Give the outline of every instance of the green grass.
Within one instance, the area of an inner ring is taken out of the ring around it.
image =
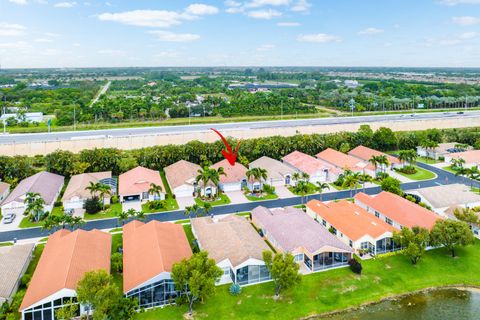
[[[166,199],[166,205],[164,208],[158,209],[151,209],[149,208],[147,203],[142,204],[142,211],[146,213],[146,214],[153,213],[168,211],[176,210],[179,208],[176,200],[175,200],[170,195],[168,199]]]
[[[226,195],[223,193],[221,193],[218,199],[209,203],[213,206],[224,205],[228,204],[231,202],[227,195]],[[195,198],[195,202],[202,207],[205,202],[198,198]]]
[[[442,163],[443,161],[436,160],[432,158],[422,157],[420,157],[420,156],[415,159],[417,160],[415,161],[424,163],[428,164],[431,164]]]
[[[115,233],[122,232],[123,230],[123,228],[121,227],[117,228],[116,228],[109,230],[109,233]]]
[[[92,220],[110,218],[115,218],[119,215],[118,214],[122,212],[122,207],[121,203],[114,203],[116,204],[111,204],[111,206],[107,209],[105,211],[101,211],[95,214],[91,214],[85,213],[84,216],[84,220]]]
[[[412,265],[406,257],[399,255],[363,261],[363,272],[361,276],[355,275],[347,268],[333,270],[317,273],[302,277],[301,283],[292,289],[281,292],[281,298],[275,301],[273,297],[274,293],[274,286],[272,282],[245,287],[239,296],[233,296],[228,293],[229,284],[217,287],[215,295],[207,299],[203,304],[197,303],[193,306],[197,314],[196,319],[261,319],[288,320],[301,318],[330,311],[356,306],[366,302],[377,301],[383,298],[430,287],[465,284],[475,286],[480,285],[480,274],[477,269],[480,262],[480,240],[475,245],[466,248],[458,249],[458,258],[451,258],[446,250],[440,249],[429,251],[416,266]],[[135,319],[151,320],[174,319],[181,319],[188,308],[184,305],[161,308],[138,314]]]
[[[416,173],[412,174],[406,174],[399,171],[395,171],[399,174],[412,180],[419,181],[423,180],[427,180],[432,179],[436,177],[435,173],[432,172],[424,169],[417,166],[413,166],[417,169]]]
[[[273,200],[278,198],[279,197],[275,194],[265,194],[264,196],[260,197],[253,196],[249,195],[251,193],[248,193],[244,196],[250,201],[256,201],[269,200]]]
[[[191,225],[189,224],[185,224],[187,225],[183,225],[183,228],[188,241],[193,252],[198,251],[198,249],[194,244],[194,242],[195,238],[193,234]]]
[[[249,217],[251,213],[249,212],[239,212],[241,213],[236,213],[236,215],[240,216]]]
[[[19,228],[25,228],[40,227],[43,225],[43,221],[35,222],[30,221],[25,215],[19,225]],[[51,213],[49,214],[61,216],[64,215],[63,207],[54,207]]]
[[[450,172],[454,174],[456,174],[457,171],[453,169],[451,165],[450,166],[442,167],[441,169],[445,170],[446,171]]]
[[[308,185],[308,191],[307,195],[315,194],[318,193],[318,189],[317,188],[314,184],[309,182]],[[296,195],[302,195],[300,194],[295,192],[295,188],[293,186],[289,186],[288,189],[291,192]]]
[[[112,235],[112,243],[111,252],[113,253],[118,252],[119,248],[123,246],[123,234],[119,233],[120,234],[116,234]],[[114,282],[119,289],[123,291],[123,278],[122,274],[115,272],[112,270],[111,274],[112,274]]]
[[[0,245],[0,247],[9,246],[13,246],[13,242],[1,242]]]
[[[336,185],[332,183],[328,184],[334,189],[339,191],[350,190],[350,188],[349,187],[339,186]],[[357,190],[362,188],[362,185],[361,184],[357,184]]]
[[[190,223],[190,220],[188,219],[182,219],[184,220],[179,220],[175,221],[175,224],[181,224]]]

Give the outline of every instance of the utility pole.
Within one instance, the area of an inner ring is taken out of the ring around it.
[[[74,105],[74,131],[76,131],[76,105]]]

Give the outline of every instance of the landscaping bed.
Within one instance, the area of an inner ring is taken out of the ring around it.
[[[416,170],[416,172],[412,174],[407,174],[402,172],[398,170],[396,170],[397,173],[412,180],[416,180],[417,181],[433,179],[437,176],[432,172],[424,169],[417,166],[413,166]]]

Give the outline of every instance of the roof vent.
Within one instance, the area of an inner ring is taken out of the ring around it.
[[[354,211],[354,212],[356,215],[360,215],[358,211]]]
[[[372,225],[377,226],[377,224],[376,223],[372,221],[372,223],[371,221]]]

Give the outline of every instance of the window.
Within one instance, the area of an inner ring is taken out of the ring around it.
[[[223,270],[223,274],[225,275],[229,275],[230,273],[230,267],[224,267]]]
[[[352,247],[353,247],[353,243],[352,240],[349,240],[349,246]]]
[[[340,233],[340,237],[343,237],[343,233]]]
[[[331,225],[330,229],[333,234],[337,235],[337,229],[332,226]]]
[[[375,211],[375,215],[378,219],[380,217],[380,213],[377,211]]]
[[[387,217],[385,219],[386,223],[391,224],[389,225],[393,225],[393,221]]]
[[[327,223],[326,222],[323,218],[322,220],[322,225],[326,227]]]
[[[299,262],[303,261],[304,257],[303,259],[303,254],[299,254],[295,255],[295,261]]]

